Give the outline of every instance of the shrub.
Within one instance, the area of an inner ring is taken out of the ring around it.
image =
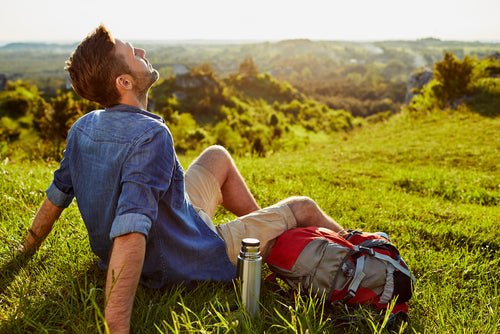
[[[241,149],[242,143],[242,139],[239,134],[228,125],[226,121],[218,122],[213,131],[215,139],[215,144],[217,144],[225,147],[229,152],[233,153],[237,153]]]
[[[0,115],[6,116],[15,119],[19,118],[26,115],[30,111],[31,107],[31,101],[24,96],[15,94],[8,94],[3,100],[0,106]]]
[[[437,83],[434,87],[434,91],[438,99],[442,102],[443,106],[447,105],[455,99],[465,96],[470,92],[470,88],[474,65],[474,60],[466,55],[462,61],[458,60],[453,54],[446,52],[442,61],[435,64],[434,76]]]

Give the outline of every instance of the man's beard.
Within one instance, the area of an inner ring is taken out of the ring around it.
[[[151,87],[159,78],[159,72],[154,69],[151,71],[140,73],[137,72],[133,73],[133,77],[135,81],[135,85],[134,88],[136,92],[137,95],[143,97],[147,96],[148,92]]]

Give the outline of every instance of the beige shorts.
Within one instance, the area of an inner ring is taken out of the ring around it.
[[[222,194],[218,182],[212,174],[206,169],[200,165],[194,164],[189,167],[185,174],[185,183],[186,191],[193,205],[208,226],[215,230],[225,242],[228,256],[232,263],[236,265],[237,259],[241,246],[242,239],[247,238],[256,238],[260,240],[261,245],[260,249],[264,260],[268,256],[277,237],[284,232],[289,229],[295,228],[297,224],[294,216],[290,208],[285,204],[278,204],[259,210],[238,218],[232,221],[214,226],[212,219],[218,205],[222,204]]]

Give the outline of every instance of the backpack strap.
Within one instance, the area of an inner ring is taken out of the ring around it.
[[[355,296],[357,289],[358,289],[361,282],[366,275],[363,270],[364,268],[365,261],[366,255],[359,256],[356,262],[356,270],[353,278],[350,284],[349,285],[347,293],[343,300],[347,300],[350,299]]]
[[[338,232],[338,234],[346,240],[350,242],[350,239],[355,235],[364,233],[363,232],[363,231],[359,229],[345,229]]]
[[[370,239],[363,242],[359,245],[357,247],[366,252],[365,249],[363,248],[370,248],[373,252],[367,252],[369,255],[373,256],[378,259],[392,264],[395,268],[411,278],[415,285],[416,280],[409,270],[408,267],[404,261],[399,255],[399,253],[395,246],[390,242],[386,240],[380,239]],[[371,248],[380,248],[384,246],[388,246],[392,248],[396,251],[397,255],[395,259],[387,255],[376,252]],[[402,261],[403,265],[400,265]]]
[[[387,240],[383,239],[369,239],[360,243],[358,246],[361,246],[371,248],[378,248],[383,249],[392,250],[396,252],[396,254],[399,254],[399,252],[395,246],[394,245],[394,244]]]
[[[336,273],[333,280],[329,290],[327,294],[328,297],[329,295],[329,300],[332,300],[333,294],[335,291],[335,286],[337,282],[340,272],[342,272],[344,266],[348,259],[353,255],[358,252],[354,250],[350,250],[339,265]]]
[[[394,278],[393,274],[395,270],[394,266],[392,264],[388,264],[386,268],[386,281],[384,287],[383,292],[380,296],[379,301],[380,304],[388,304],[392,298],[394,291]]]
[[[354,255],[364,253],[356,259],[356,270],[354,276],[349,285],[347,293],[343,299],[342,297],[342,302],[345,302],[355,296],[357,290],[362,280],[367,275],[363,272],[365,261],[365,256],[369,255],[382,261],[389,263],[393,267],[388,269],[392,274],[395,268],[412,279],[411,280],[416,284],[416,280],[409,270],[406,264],[398,254],[396,260],[387,255],[376,252],[373,248],[359,245],[353,245],[354,249],[349,252],[344,258],[339,267],[333,281],[328,294],[331,301],[334,291],[335,293],[335,287],[339,274],[348,258]],[[382,241],[383,244],[393,245],[389,242]],[[386,291],[386,287],[384,287],[384,291]]]
[[[373,248],[362,246],[354,245],[355,252],[362,253],[356,260],[356,268],[354,276],[349,285],[346,296],[343,299],[344,302],[354,297],[355,296],[361,282],[366,275],[364,272],[365,260],[368,255],[376,258],[377,251],[376,253]]]
[[[404,274],[411,278],[414,284],[416,283],[416,278],[412,275],[403,259],[399,256],[398,255],[396,260],[391,257],[380,253],[375,252],[375,253],[374,257],[378,259],[389,263],[393,265],[396,269],[400,271]],[[404,266],[400,263],[403,262]]]
[[[359,256],[356,262],[356,270],[353,279],[349,285],[347,294],[342,298],[342,302],[346,301],[354,296],[362,280],[366,275],[363,271],[365,258],[363,256]],[[350,257],[362,253],[367,253],[374,256],[374,250],[370,248],[361,246],[353,245],[354,249],[349,251],[340,264],[328,292],[329,300],[331,300],[335,291],[335,286],[338,279],[340,273],[343,269],[344,265]]]

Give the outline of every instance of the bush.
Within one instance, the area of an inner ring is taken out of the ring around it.
[[[0,141],[5,143],[5,145],[19,138],[21,131],[17,122],[8,117],[2,117],[0,120]]]
[[[414,113],[427,113],[433,110],[440,110],[444,108],[458,108],[461,106],[465,106],[481,114],[492,117],[498,115],[499,111],[497,106],[500,101],[500,78],[492,77],[491,69],[497,66],[498,61],[488,58],[478,62],[466,56],[463,61],[460,61],[450,53],[445,53],[444,59],[440,62],[436,63],[435,78],[422,88],[420,95],[416,95],[408,106],[404,110]]]
[[[3,100],[0,106],[0,116],[5,116],[9,117],[13,119],[17,119],[21,117],[26,115],[31,109],[31,104],[29,99],[24,96],[22,96],[15,94],[8,94]]]
[[[223,146],[231,153],[235,153],[239,152],[242,146],[242,139],[239,134],[228,125],[226,121],[218,122],[213,131],[215,139],[215,144]]]
[[[444,107],[454,100],[470,93],[474,62],[472,58],[465,56],[463,61],[458,60],[453,54],[446,52],[442,61],[435,64],[434,76],[437,83],[434,87],[434,91],[438,100],[439,98]]]

